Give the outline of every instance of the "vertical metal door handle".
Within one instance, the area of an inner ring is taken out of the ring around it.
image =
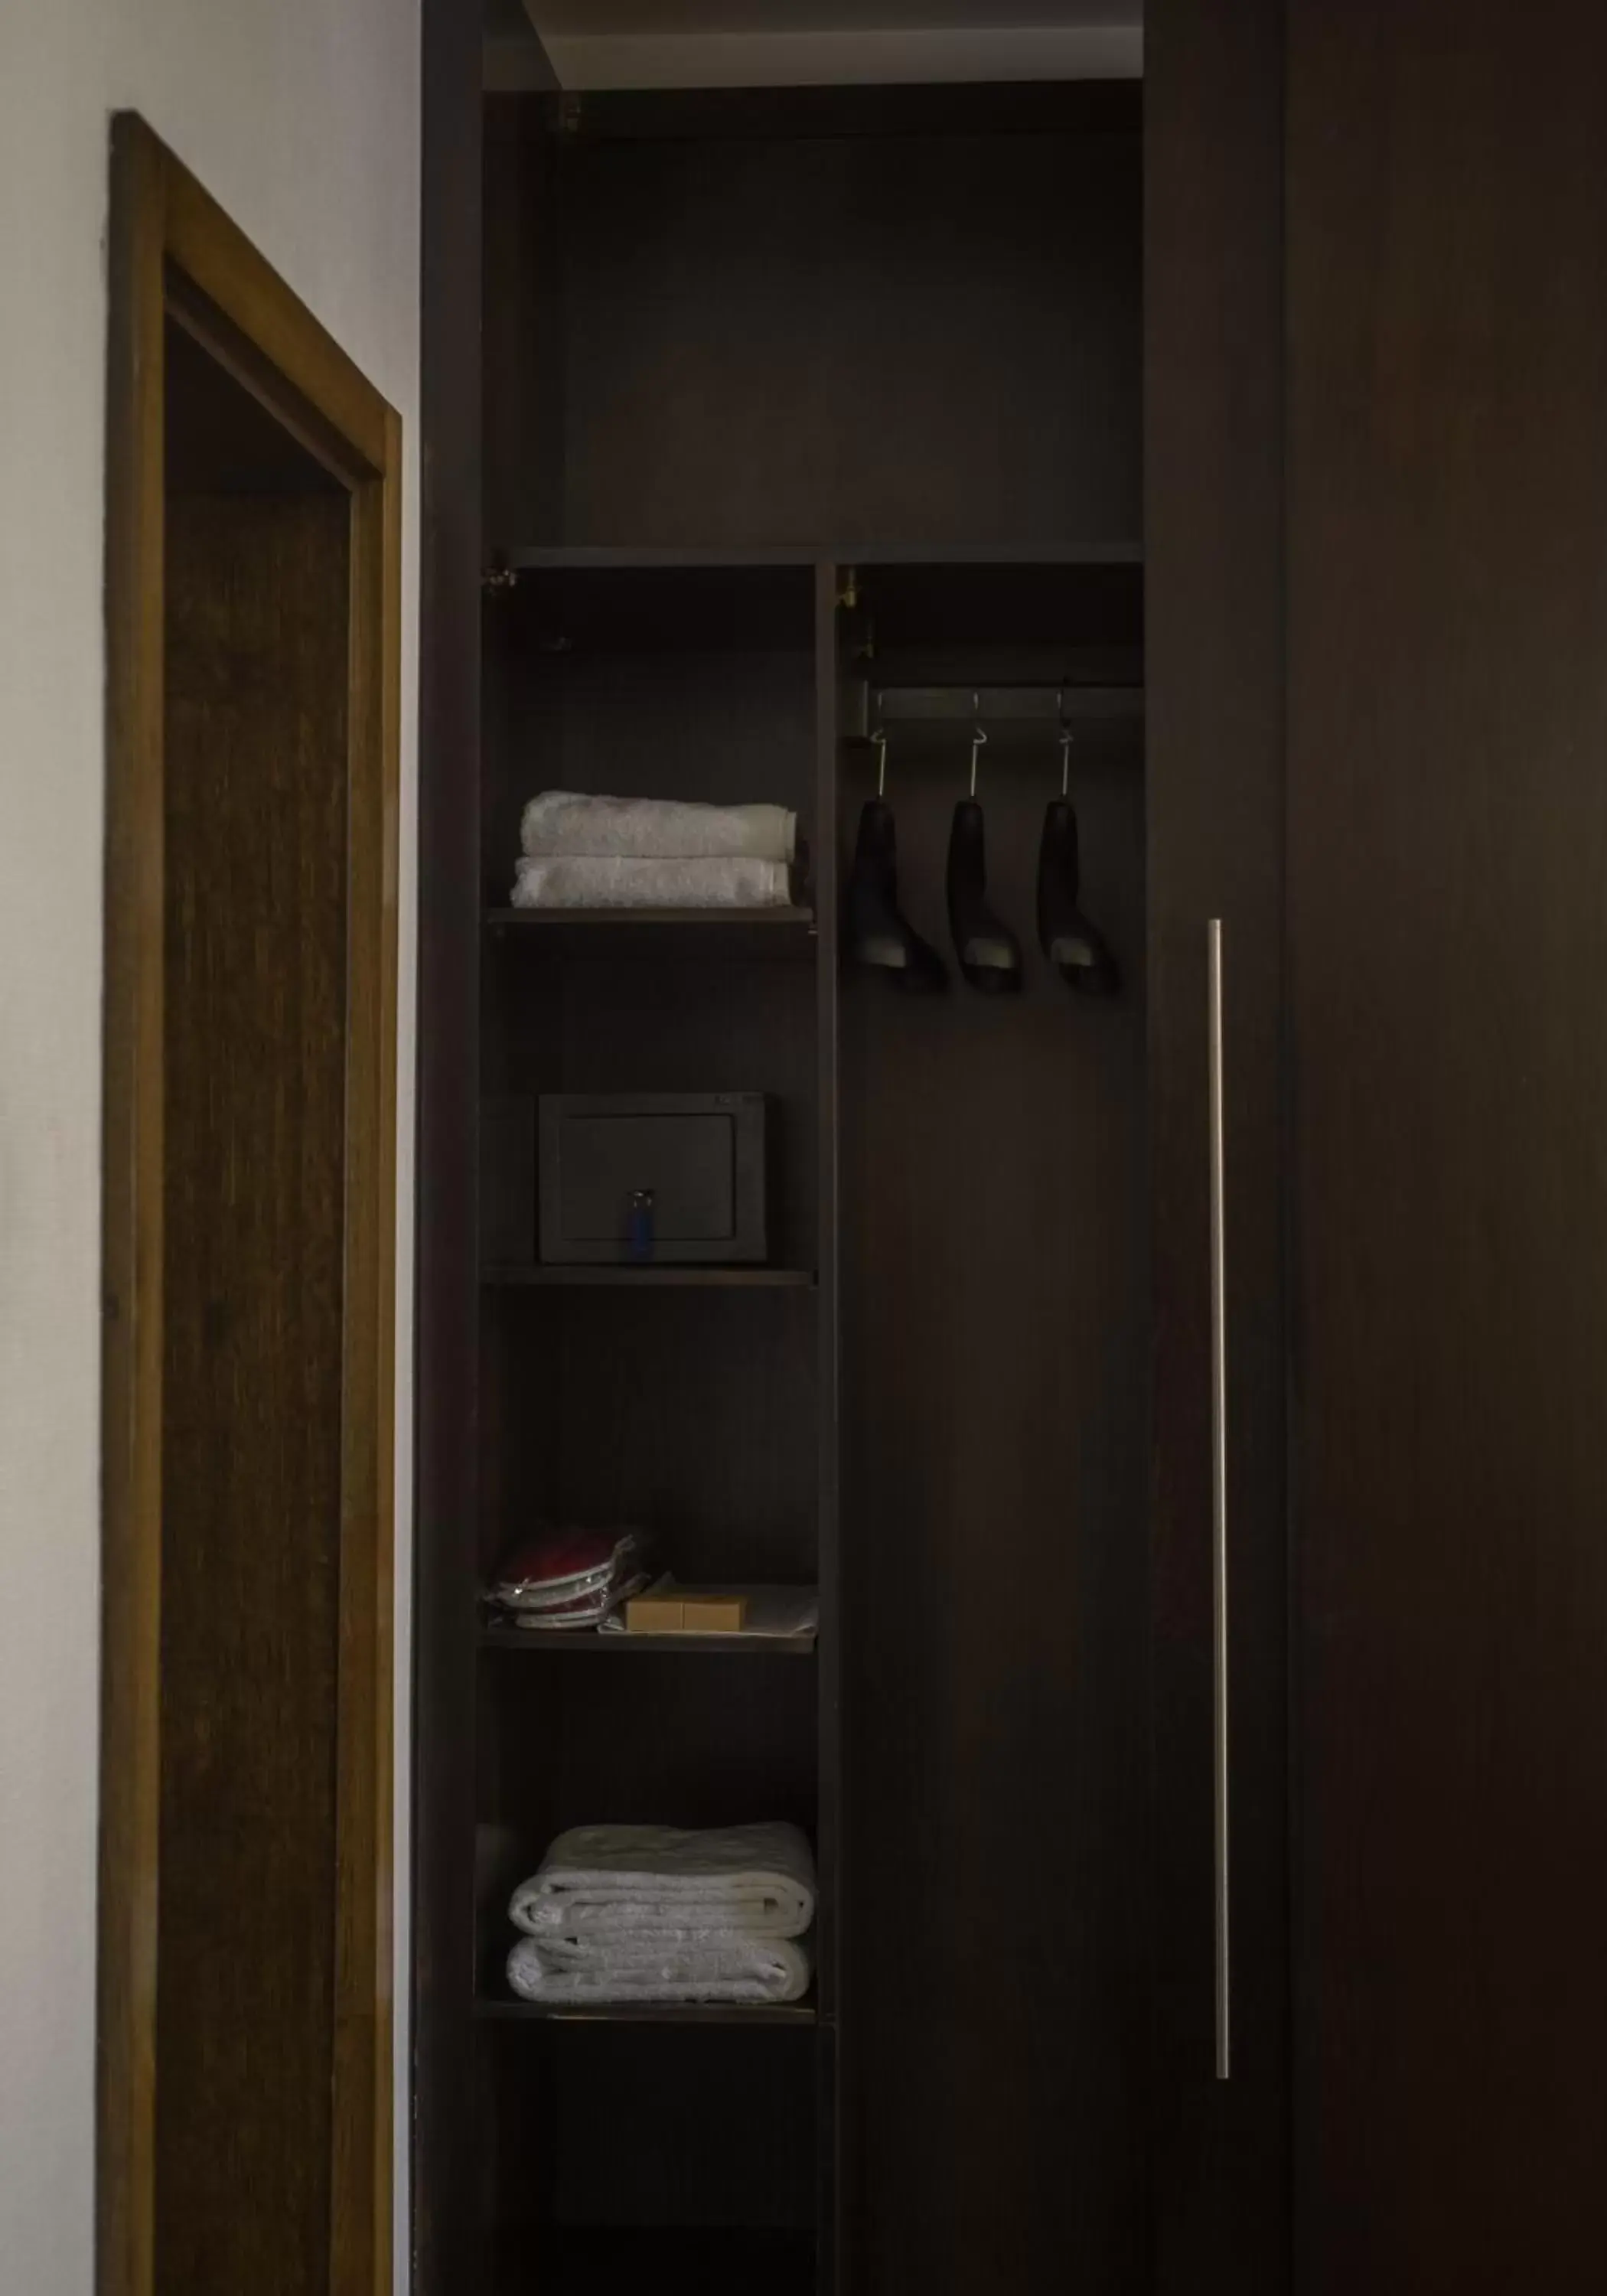
[[[1208,922],[1208,996],[1211,1364],[1212,1573],[1215,1979],[1215,2070],[1219,2082],[1231,2075],[1231,1869],[1229,1840],[1227,1460],[1223,983],[1222,922],[1213,918]]]

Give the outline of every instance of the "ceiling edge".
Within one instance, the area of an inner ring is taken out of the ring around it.
[[[578,36],[545,35],[546,53],[562,87],[572,91],[1136,78],[1143,71],[1143,32],[1136,27],[1114,26],[1004,29]]]

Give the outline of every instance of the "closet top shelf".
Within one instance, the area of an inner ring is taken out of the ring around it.
[[[506,545],[492,552],[492,570],[562,571],[789,567],[807,567],[821,563],[861,566],[1020,566],[1037,565],[1137,566],[1143,563],[1143,543],[1134,540],[1096,541],[1070,539],[1036,543],[999,541],[957,544],[931,544],[862,541],[827,545],[753,547],[670,548],[626,545]]]
[[[481,1269],[481,1283],[491,1287],[607,1287],[640,1290],[668,1288],[767,1289],[814,1289],[818,1280],[812,1270],[765,1265],[659,1263],[644,1266],[603,1262],[496,1264]]]
[[[813,931],[815,924],[814,912],[807,906],[775,906],[754,908],[553,907],[546,908],[492,907],[487,914],[487,924],[494,928],[606,931],[644,927],[699,928],[715,932],[751,928]]]
[[[558,958],[633,958],[659,963],[678,958],[721,965],[767,959],[791,964],[809,964],[819,943],[814,911],[805,906],[755,909],[557,908],[533,910],[497,906],[485,912],[485,927],[492,943]]]

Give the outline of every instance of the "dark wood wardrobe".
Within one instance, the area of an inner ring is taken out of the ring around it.
[[[1152,0],[1139,85],[483,94],[477,27],[427,4],[415,1706],[414,2284],[420,2296],[748,2286],[890,2296],[913,2290],[1558,2294],[1600,2277],[1607,1931],[1607,1464],[1593,1425],[1607,1349],[1607,1164],[1594,1130],[1607,1072],[1594,986],[1607,927],[1607,507],[1605,36],[1580,0],[1539,10],[1563,70],[1520,83],[1487,0]],[[775,1817],[810,1833],[822,1890],[812,1991],[786,2008],[557,2016],[509,1995],[507,1895],[561,1827],[596,1819],[712,1825]],[[775,1147],[768,1258],[749,1267],[562,1268],[507,1245],[504,1111],[543,1093],[763,1092]],[[787,805],[809,849],[794,908],[763,918],[562,916],[509,908],[522,803],[542,787]],[[820,1634],[806,1646],[545,1642],[488,1625],[480,1597],[498,1553],[537,1520],[651,1524],[684,1576],[818,1584]],[[1026,945],[1021,994],[904,996],[852,961],[842,901],[860,808],[885,777],[909,920],[947,956],[944,849],[974,763],[994,904]],[[1114,997],[1078,996],[1040,955],[1032,918],[1041,824],[1061,790],[1064,723],[1086,900],[1121,969]]]

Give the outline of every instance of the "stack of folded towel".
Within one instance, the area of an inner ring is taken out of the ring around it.
[[[508,1978],[516,1995],[553,2006],[639,2003],[779,2004],[800,1999],[810,1983],[809,1931],[816,1905],[815,1869],[808,1841],[796,1826],[767,1824],[690,1833],[661,1827],[601,1825],[574,1829],[554,1840],[538,1871],[514,1892],[509,1914],[523,1934],[508,1960]]]
[[[624,799],[550,791],[535,797],[525,808],[512,906],[527,908],[600,907],[742,908],[786,906],[791,898],[791,871],[797,854],[796,815],[770,803],[722,806],[661,800]]]

